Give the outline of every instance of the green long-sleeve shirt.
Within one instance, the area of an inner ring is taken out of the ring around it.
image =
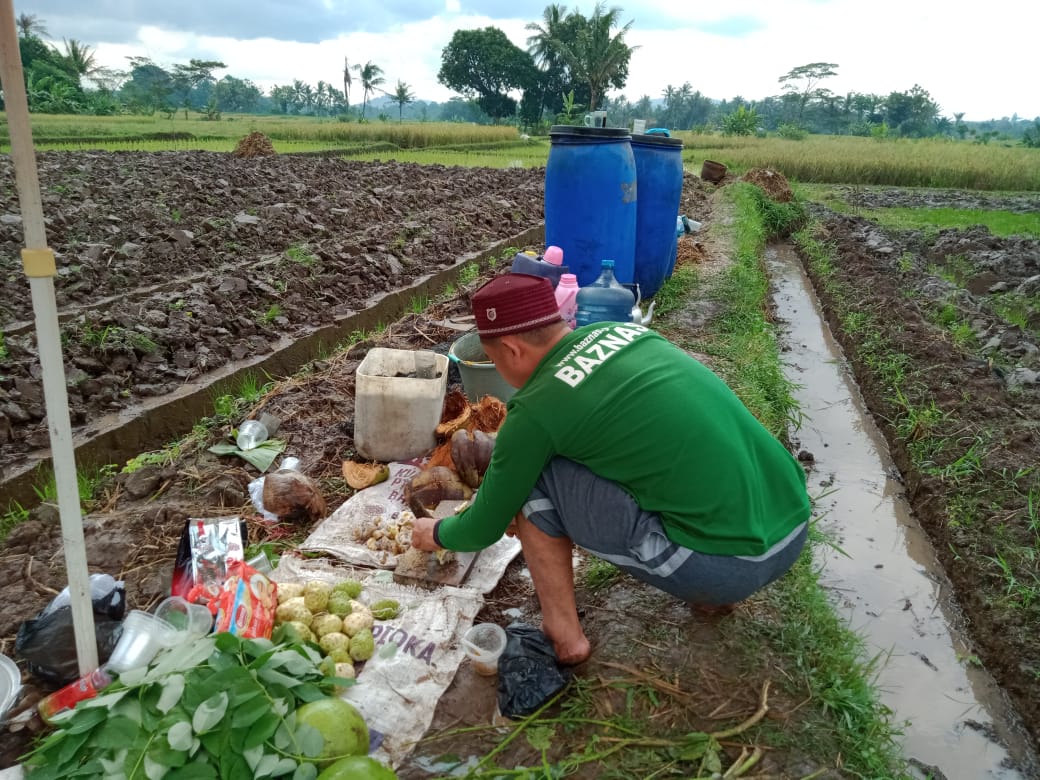
[[[565,457],[622,486],[644,510],[659,513],[668,538],[686,547],[709,554],[756,556],[763,553],[810,516],[804,471],[794,458],[753,416],[723,381],[706,367],[657,334],[640,325],[598,323],[575,330],[553,347],[510,401],[485,478],[470,507],[438,524],[437,539],[446,548],[463,551],[481,549],[497,541],[527,498],[545,465],[555,456]]]

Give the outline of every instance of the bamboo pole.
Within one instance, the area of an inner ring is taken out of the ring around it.
[[[70,419],[54,287],[56,267],[53,251],[48,247],[19,46],[12,0],[0,0],[0,80],[2,84],[26,246],[22,251],[23,268],[29,280],[34,312],[59,510],[78,662],[81,675],[86,675],[98,667],[98,658]]]

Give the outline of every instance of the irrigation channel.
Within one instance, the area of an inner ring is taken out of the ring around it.
[[[768,248],[766,262],[773,281],[777,315],[786,327],[785,374],[797,387],[794,394],[806,418],[797,434],[801,448],[813,454],[815,467],[809,478],[810,493],[815,497],[819,526],[834,543],[818,547],[822,585],[833,594],[835,605],[864,640],[869,654],[877,659],[876,681],[883,703],[894,713],[894,722],[904,724],[904,754],[922,778],[957,780],[1040,778],[1040,763],[1000,689],[985,671],[972,663],[970,645],[958,627],[957,607],[951,602],[951,589],[929,541],[902,496],[898,472],[846,366],[840,346],[834,341],[793,247],[779,243]]]

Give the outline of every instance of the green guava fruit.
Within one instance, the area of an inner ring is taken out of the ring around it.
[[[397,780],[398,775],[389,768],[372,758],[358,755],[339,760],[329,766],[320,773],[317,780]]]
[[[323,750],[312,760],[320,766],[324,766],[338,759],[350,756],[364,756],[369,750],[369,731],[361,713],[350,703],[338,697],[328,697],[301,705],[296,711],[297,726],[304,725],[312,727],[319,732],[324,740]]]

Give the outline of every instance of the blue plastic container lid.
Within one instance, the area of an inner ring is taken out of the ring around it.
[[[674,138],[658,134],[650,134],[649,132],[645,134],[633,134],[630,141],[634,144],[639,144],[648,146],[671,147],[683,148],[683,141],[679,138]]]
[[[575,125],[553,125],[550,129],[550,138],[571,136],[591,138],[592,139],[621,139],[630,136],[630,132],[624,128],[593,128]]]

